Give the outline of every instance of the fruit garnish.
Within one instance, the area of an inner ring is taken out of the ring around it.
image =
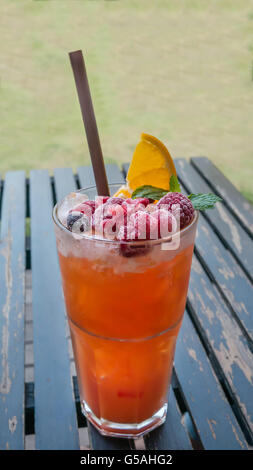
[[[144,185],[151,185],[169,190],[169,183],[171,175],[177,175],[173,160],[166,146],[159,140],[155,137],[148,134],[142,133],[140,142],[136,146],[129,169],[127,175],[126,180],[130,189],[134,191],[138,187]]]
[[[141,138],[135,149],[126,178],[126,184],[120,187],[118,191],[113,195],[116,196],[131,197],[134,190],[140,186],[147,185],[152,185],[157,187],[161,187],[168,191],[170,187],[169,185],[170,179],[172,175],[177,175],[173,160],[167,148],[160,140],[153,136],[148,134],[142,133]]]
[[[199,194],[192,194],[188,195],[189,201],[190,199],[193,205],[196,210],[200,210],[213,209],[216,202],[222,201],[222,199],[218,196],[212,193],[205,193],[207,194],[201,193],[197,193]]]
[[[192,203],[189,198],[181,193],[175,192],[169,192],[158,201],[157,206],[159,208],[166,208],[167,211],[172,211],[174,216],[179,216],[180,224],[180,229],[182,229],[186,226],[193,220],[194,214],[194,207]],[[173,209],[173,208],[177,204],[177,209],[173,211]]]
[[[119,189],[113,196],[116,197],[120,197],[131,198],[132,191],[130,189],[127,185],[122,185]]]
[[[88,200],[81,203],[72,210],[79,212],[78,211],[87,215],[88,217],[89,215],[94,213],[96,205],[95,201],[92,201]]]
[[[91,219],[86,215],[82,212],[77,211],[73,211],[68,214],[67,221],[67,227],[71,232],[80,233],[85,232],[90,229],[91,223]]]

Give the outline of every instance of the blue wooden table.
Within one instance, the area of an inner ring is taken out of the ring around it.
[[[75,175],[70,168],[57,168],[52,176],[45,170],[32,170],[28,179],[23,171],[9,172],[1,182],[0,201],[1,226],[0,239],[0,449],[132,449],[139,448],[169,450],[186,449],[253,449],[253,303],[252,299],[253,259],[253,208],[208,158],[193,158],[189,160],[177,159],[175,163],[184,192],[214,192],[224,199],[216,208],[200,215],[187,304],[183,323],[177,343],[172,384],[169,397],[169,409],[166,423],[141,439],[131,440],[102,437],[81,414],[75,367],[66,317],[51,213],[53,204],[72,190],[94,184],[92,169],[88,166],[79,168]],[[109,183],[124,181],[127,165],[120,169],[115,165],[106,165]]]

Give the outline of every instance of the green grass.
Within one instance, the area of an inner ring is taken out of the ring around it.
[[[77,166],[89,162],[89,156],[68,55],[69,51],[79,49],[84,50],[90,85],[104,154],[107,161],[120,163],[130,160],[141,131],[153,134],[165,142],[173,157],[208,156],[248,198],[253,201],[252,182],[253,178],[252,151],[253,86],[252,73],[253,47],[253,8],[251,0],[236,2],[232,0],[188,0],[84,1],[78,0],[66,2],[54,1],[9,0],[1,3],[0,46],[0,112],[1,132],[0,173],[11,169],[52,168],[60,166]]]

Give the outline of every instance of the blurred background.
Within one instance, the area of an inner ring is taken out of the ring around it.
[[[89,163],[89,155],[73,78],[68,56],[69,51],[83,49],[105,161],[119,163],[129,161],[142,131],[152,134],[165,143],[173,157],[207,156],[216,164],[249,200],[253,201],[253,150],[252,145],[253,95],[253,0],[179,0],[144,0],[112,1],[2,0],[0,6],[0,116],[1,128],[0,151],[0,171],[3,175],[7,170],[39,168],[72,167]]]

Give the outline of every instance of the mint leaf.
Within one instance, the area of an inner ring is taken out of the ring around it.
[[[131,197],[134,199],[143,197],[147,198],[151,200],[160,200],[164,196],[170,192],[181,192],[180,185],[176,175],[172,175],[170,178],[170,191],[161,188],[155,187],[151,185],[145,185],[141,186],[134,190]],[[216,202],[223,200],[220,197],[212,193],[200,193],[196,194],[191,194],[187,196],[191,201],[193,205],[196,210],[200,210],[202,211],[208,209],[213,209]]]
[[[181,192],[181,190],[179,182],[176,175],[172,175],[170,178],[170,190],[166,190],[161,188],[155,187],[151,185],[145,185],[141,186],[134,190],[131,197],[133,199],[141,197],[145,197],[154,200],[158,200],[160,199],[169,192]]]
[[[170,192],[179,192],[179,193],[181,192],[181,188],[177,177],[176,175],[171,175],[170,180]]]
[[[161,188],[159,188],[149,185],[143,185],[134,190],[131,197],[133,199],[141,197],[145,197],[153,200],[157,200],[161,199],[164,195],[168,193],[168,191]]]
[[[200,193],[196,194],[192,194],[188,195],[188,197],[191,201],[193,205],[196,210],[203,210],[210,209],[214,208],[215,203],[222,200],[220,197],[212,193],[207,193],[205,194]]]

